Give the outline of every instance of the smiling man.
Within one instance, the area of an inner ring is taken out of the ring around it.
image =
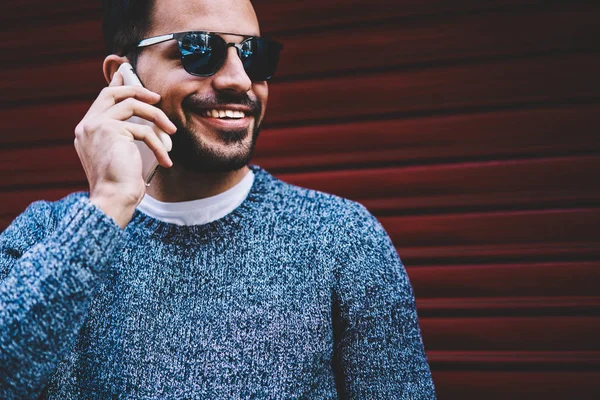
[[[0,236],[0,398],[104,399],[109,398],[150,399],[435,399],[435,395],[419,329],[412,288],[394,246],[380,223],[360,203],[285,183],[258,166],[249,164],[265,113],[268,95],[267,82],[274,73],[282,45],[261,37],[253,6],[246,0],[158,0],[152,1],[105,1],[105,35],[109,52],[103,67],[108,84],[75,129],[75,145],[91,190],[72,194],[56,202],[39,201],[30,205]],[[162,165],[149,188],[142,178],[142,161],[133,139],[145,141]],[[169,154],[152,128],[127,121],[132,115],[153,122],[172,137],[173,149]],[[123,76],[116,70],[125,62],[131,63],[145,88],[123,85]]]
[[[154,3],[152,24],[146,34],[147,39],[134,51],[138,53],[136,70],[145,86],[161,95],[160,107],[177,127],[177,135],[173,136],[173,149],[171,156],[175,164],[172,169],[162,169],[161,181],[168,181],[175,194],[182,183],[199,180],[197,174],[220,172],[229,174],[234,182],[247,174],[249,163],[265,112],[268,95],[267,81],[254,69],[258,79],[251,80],[244,68],[250,61],[246,53],[260,49],[266,59],[255,62],[276,63],[280,46],[276,43],[261,38],[261,42],[248,41],[247,37],[260,37],[258,22],[251,3],[242,1],[158,1]],[[165,33],[199,31],[230,32],[236,34],[219,34],[212,37],[205,34],[182,34],[172,39],[159,37]],[[105,74],[110,77],[124,59],[110,55],[105,62]],[[200,79],[190,73],[207,74],[215,72],[210,78]],[[181,53],[187,53],[187,59],[182,64]],[[192,198],[204,197],[204,193],[197,193]],[[227,57],[220,62],[216,61],[221,58],[217,53]],[[198,61],[202,58],[213,58],[208,61]],[[239,50],[233,44],[242,43]],[[161,197],[151,189],[149,193]],[[236,57],[238,51],[244,59]],[[206,55],[209,47],[212,54]]]

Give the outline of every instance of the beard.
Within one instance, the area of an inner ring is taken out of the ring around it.
[[[187,121],[191,121],[193,112],[198,114],[198,110],[216,108],[221,105],[228,104],[239,104],[251,107],[254,124],[248,129],[240,129],[216,131],[222,142],[226,143],[233,150],[226,153],[212,148],[206,142],[194,129],[177,122],[173,121],[177,128],[177,132],[171,136],[173,145],[169,156],[175,164],[180,164],[190,171],[206,173],[217,172],[228,172],[241,169],[249,163],[253,155],[256,143],[260,133],[261,127],[259,120],[262,108],[260,101],[248,99],[247,95],[219,94],[215,97],[207,98],[200,98],[189,96],[184,99],[182,105]],[[250,134],[252,139],[249,144],[243,141]]]

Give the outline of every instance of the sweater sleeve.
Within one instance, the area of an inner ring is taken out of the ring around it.
[[[32,203],[0,236],[0,399],[35,398],[44,387],[55,368],[73,347],[77,336],[95,292],[114,254],[122,242],[123,231],[114,221],[91,203],[87,197],[82,197],[71,203],[64,216],[57,221],[54,229],[51,204],[44,201]]]
[[[334,300],[334,334],[335,342],[334,365],[340,399],[436,399],[435,391],[421,336],[412,288],[403,265],[389,237],[377,219],[360,204],[351,217],[346,219],[346,232],[339,235],[341,242],[338,248],[339,268],[335,275]]]

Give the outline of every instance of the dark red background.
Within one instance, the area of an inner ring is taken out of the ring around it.
[[[416,292],[423,335],[440,399],[600,399],[600,186],[600,78],[600,5],[594,1],[478,0],[306,0],[299,2],[269,0],[254,2],[263,30],[285,43],[279,73],[271,85],[267,121],[253,161],[289,182],[355,199],[366,205],[387,228],[407,268]],[[101,71],[103,55],[99,2],[23,0],[4,7],[0,20],[5,32],[0,47],[0,231],[32,201],[39,199],[55,200],[73,191],[86,189],[85,177],[73,147],[73,129],[104,83]]]

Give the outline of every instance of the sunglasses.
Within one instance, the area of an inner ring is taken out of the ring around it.
[[[138,49],[171,40],[176,40],[178,44],[183,68],[192,75],[204,77],[213,75],[221,68],[226,59],[229,47],[234,47],[242,62],[245,72],[252,81],[262,81],[269,80],[274,74],[283,45],[274,41],[259,37],[236,34],[196,31],[173,33],[147,38],[140,41],[137,45]],[[220,35],[238,36],[244,38],[240,43],[228,43]]]

